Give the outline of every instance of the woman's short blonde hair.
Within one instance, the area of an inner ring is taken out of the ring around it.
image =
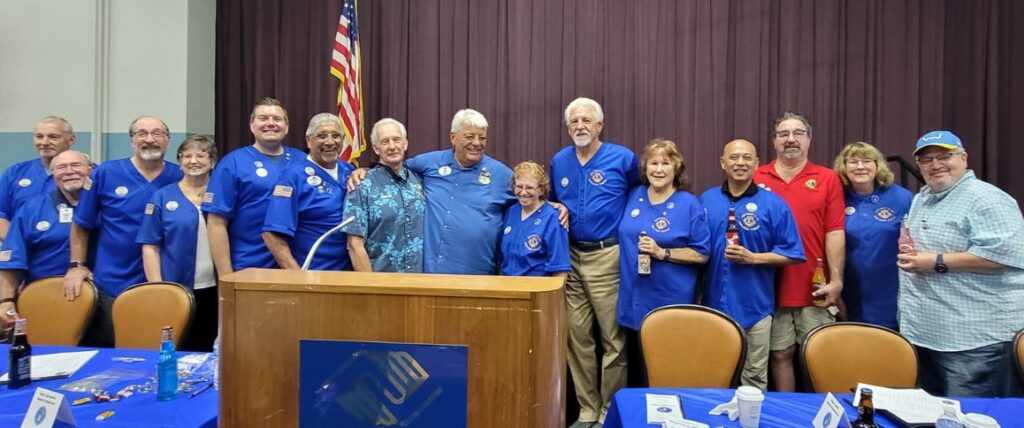
[[[689,184],[685,176],[685,161],[683,157],[679,152],[674,142],[666,139],[655,138],[647,144],[640,158],[639,165],[640,178],[643,183],[648,184],[646,173],[646,164],[648,160],[660,154],[664,156],[674,165],[675,173],[673,180],[673,187],[680,190],[687,190]]]
[[[544,167],[537,163],[532,161],[523,161],[515,166],[513,170],[512,190],[515,194],[515,188],[518,177],[531,177],[537,180],[539,194],[538,198],[545,201],[549,191],[549,179]]]
[[[845,188],[849,189],[850,182],[847,176],[846,161],[850,158],[857,158],[874,161],[876,164],[875,186],[879,188],[886,188],[892,185],[894,181],[894,174],[888,166],[884,154],[878,149],[872,145],[865,142],[855,142],[846,145],[840,152],[835,159],[834,164],[834,169],[839,176]]]

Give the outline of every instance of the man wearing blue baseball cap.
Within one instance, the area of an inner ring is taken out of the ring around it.
[[[926,183],[913,200],[907,222],[916,246],[916,254],[899,254],[900,280],[899,309],[901,331],[917,348],[919,359],[918,385],[931,393],[940,396],[975,397],[1003,397],[1021,395],[1021,386],[1014,371],[1010,348],[1014,333],[1024,327],[1024,222],[1018,203],[1009,195],[996,187],[977,178],[972,170],[967,169],[968,156],[959,137],[948,131],[932,131],[918,139],[914,154]]]

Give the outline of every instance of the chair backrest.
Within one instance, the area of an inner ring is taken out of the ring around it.
[[[1014,360],[1016,364],[1021,383],[1024,384],[1024,328],[1015,335],[1013,342],[1013,350]]]
[[[746,349],[745,333],[735,321],[725,314],[713,309],[696,305],[670,305],[653,310],[643,320],[640,330],[641,347],[648,374],[649,387],[682,388],[731,388],[737,385]]]
[[[173,336],[176,347],[180,344],[191,323],[195,305],[193,293],[181,284],[169,282],[152,282],[133,285],[121,293],[114,301],[112,313],[115,336],[115,348],[159,349],[162,326],[173,326]]]
[[[30,343],[44,345],[77,346],[92,318],[98,305],[98,295],[96,286],[90,281],[84,281],[79,296],[73,302],[64,297],[64,276],[56,276],[37,280],[24,287],[17,299],[17,309],[20,316],[26,319],[26,330]]]
[[[918,366],[917,353],[908,340],[898,333],[888,328],[864,323],[850,322],[839,322],[820,326],[809,333],[803,346],[801,356],[809,387],[815,392],[849,393],[859,382],[894,388],[913,388],[916,384]]]

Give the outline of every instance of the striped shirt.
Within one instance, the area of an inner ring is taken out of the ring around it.
[[[1004,269],[988,273],[950,272],[943,274],[932,271],[921,273],[900,272],[899,314],[901,331],[913,344],[939,351],[950,352],[970,350],[1011,340],[1017,330],[1024,328],[1024,219],[1016,201],[1000,189],[975,177],[973,171],[969,171],[948,189],[932,194],[929,186],[925,186],[914,198],[909,214],[910,231],[917,251],[941,254],[964,252],[1004,265]]]

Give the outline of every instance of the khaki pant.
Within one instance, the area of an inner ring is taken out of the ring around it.
[[[835,318],[828,312],[827,308],[815,306],[807,306],[805,307],[781,307],[776,309],[771,327],[771,339],[770,350],[775,351],[784,350],[797,343],[802,345],[808,333],[818,326],[835,322]]]
[[[755,387],[765,391],[767,387],[767,369],[769,353],[769,345],[772,327],[772,316],[769,315],[759,321],[746,331],[746,337],[747,347],[744,365],[741,374],[741,385]]]
[[[617,323],[616,317],[619,283],[619,250],[617,246],[583,253],[573,247],[570,251],[572,269],[568,274],[566,289],[568,332],[568,362],[575,385],[575,392],[580,405],[580,421],[591,422],[604,420],[612,395],[626,384],[626,369],[625,336]],[[592,333],[595,320],[599,328],[603,351],[599,388],[598,383],[599,377],[594,337]]]

